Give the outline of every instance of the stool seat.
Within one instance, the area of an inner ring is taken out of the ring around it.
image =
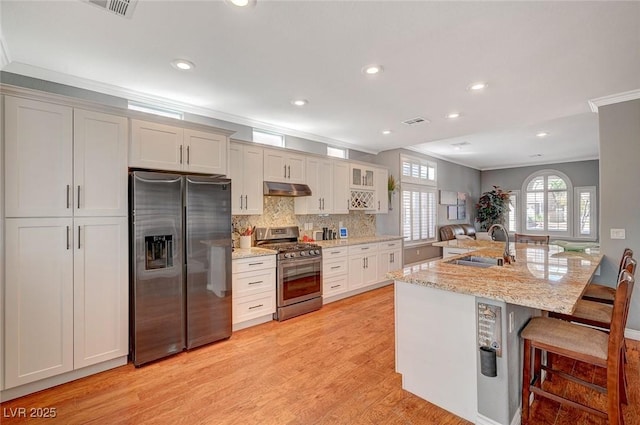
[[[592,328],[576,325],[563,320],[544,317],[534,317],[527,325],[521,333],[521,337],[538,344],[542,344],[562,350],[581,354],[600,360],[602,364],[606,363],[608,346],[609,334]]]
[[[589,300],[579,300],[576,306],[576,308],[572,316],[575,318],[584,319],[592,322],[596,322],[604,324],[600,327],[610,328],[611,319],[612,319],[613,306],[611,305]]]
[[[583,295],[584,300],[598,301],[610,304],[613,304],[614,299],[615,295],[615,288],[599,284],[592,283],[587,285],[586,289]]]

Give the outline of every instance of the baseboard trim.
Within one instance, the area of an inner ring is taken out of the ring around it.
[[[521,407],[519,407],[515,413],[510,425],[520,425],[521,423]]]
[[[477,413],[475,424],[478,425],[502,425],[502,424],[479,413]],[[519,407],[515,413],[509,425],[521,425],[521,408]]]
[[[627,328],[625,330],[625,337],[632,340],[640,341],[640,330],[636,330]]]

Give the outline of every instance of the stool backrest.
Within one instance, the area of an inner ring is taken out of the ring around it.
[[[607,367],[611,367],[615,371],[618,367],[622,367],[619,363],[621,356],[621,350],[623,346],[624,334],[628,313],[628,307],[630,299],[630,294],[633,288],[634,282],[634,277],[627,270],[623,270],[620,275],[614,300],[610,331],[608,345],[608,352]]]
[[[622,256],[620,260],[618,274],[619,275],[625,267],[624,263],[625,263],[626,258],[631,257],[633,257],[633,251],[629,248],[625,248],[623,252]]]

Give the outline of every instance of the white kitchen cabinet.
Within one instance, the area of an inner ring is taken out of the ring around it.
[[[399,270],[403,267],[403,245],[401,240],[395,240],[397,241],[380,242],[378,245],[378,251],[379,255],[378,262],[378,281],[390,280],[385,276],[388,273]]]
[[[6,217],[35,217],[40,216],[59,217],[72,215],[73,177],[73,141],[72,108],[50,103],[5,96],[4,120],[5,126],[5,199]]]
[[[229,176],[232,181],[232,214],[237,215],[261,215],[263,211],[263,148],[235,143],[230,143],[229,168]]]
[[[305,156],[300,154],[291,153],[283,150],[264,149],[264,175],[263,180],[266,181],[292,183],[298,183],[302,184],[306,183],[305,164]]]
[[[357,189],[374,189],[375,180],[374,176],[375,172],[373,167],[352,163],[350,166],[350,187]]]
[[[312,196],[299,197],[295,198],[295,214],[328,214],[333,213],[333,161],[327,158],[313,157],[307,157],[305,166],[306,168],[306,183],[310,188],[312,192]]]
[[[128,354],[128,233],[128,217],[90,218],[74,218],[74,239],[73,243],[74,261],[73,287],[74,343],[74,368],[78,369]]]
[[[276,310],[276,260],[275,255],[233,259],[232,264],[232,319],[233,329],[237,330],[272,320],[273,315]]]
[[[388,169],[378,168],[374,170],[374,183],[375,195],[374,210],[370,213],[377,214],[387,214],[389,205],[388,192]]]
[[[74,301],[73,286],[73,223],[71,218],[24,218],[6,220],[6,245],[12,248],[6,251],[6,277],[4,313],[5,327],[5,388],[11,388],[73,370],[73,305]]]
[[[73,168],[73,216],[126,216],[128,212],[128,191],[127,176],[128,120],[124,117],[116,116],[97,112],[75,109],[74,113]]]
[[[355,289],[374,284],[378,282],[378,268],[377,264],[378,260],[377,244],[367,244],[351,246],[349,248],[349,289]]]
[[[348,247],[343,247],[327,247],[322,249],[322,257],[323,263],[322,267],[323,287],[323,300],[345,292],[349,290],[349,272]]]
[[[333,214],[349,214],[349,209],[351,194],[349,186],[349,179],[350,167],[349,163],[342,161],[334,161],[333,166]]]
[[[228,140],[226,135],[182,128],[165,124],[132,119],[131,123],[130,166],[157,170],[180,171],[227,175],[227,162]]]

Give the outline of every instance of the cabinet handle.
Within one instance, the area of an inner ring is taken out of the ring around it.
[[[366,268],[368,268],[368,257],[365,257],[366,263]]]
[[[334,251],[334,252],[329,253],[333,255],[334,254],[339,254],[342,252],[338,251]]]
[[[335,285],[333,286],[329,287],[332,289],[334,289],[339,287],[342,285]]]
[[[370,248],[368,247],[362,247],[361,250],[367,250]]]
[[[245,209],[248,209],[248,195],[244,195],[245,199]]]
[[[80,209],[80,185],[78,185],[77,190],[77,208]]]
[[[265,281],[261,280],[259,281],[249,282],[248,285],[252,285],[262,283]]]
[[[342,267],[340,266],[335,266],[331,267],[332,271],[334,269],[338,269]]]
[[[181,165],[183,162],[183,147],[184,146],[180,145],[180,157],[179,161]]]
[[[190,146],[187,146],[187,166],[190,162]]]
[[[325,208],[325,200],[326,199],[322,198],[322,210],[326,209]]]
[[[319,204],[319,210],[323,209],[322,208],[322,202],[321,198],[318,198]]]
[[[243,197],[244,196],[240,195],[240,208],[242,211],[243,207]]]
[[[366,177],[362,176],[362,186],[366,185],[365,184],[365,178]]]
[[[260,265],[264,264],[262,263],[264,262],[260,262],[258,263],[249,263],[249,266]]]
[[[288,166],[284,165],[284,178],[287,178],[287,167]]]
[[[394,263],[394,255],[392,252],[390,255],[390,263]]]
[[[251,310],[256,308],[263,307],[263,304],[259,304],[259,305],[249,307],[248,309]]]
[[[78,249],[82,248],[81,247],[81,226],[78,226]]]
[[[286,167],[288,168],[288,176],[286,177],[290,178],[290,166]]]
[[[380,209],[380,201],[378,201],[378,212]]]
[[[70,248],[69,233],[70,227],[68,226],[66,226],[66,249],[69,250]]]
[[[363,269],[366,268],[365,263],[365,258],[363,258]]]
[[[66,197],[67,209],[71,208],[70,207],[70,185],[66,185]]]

